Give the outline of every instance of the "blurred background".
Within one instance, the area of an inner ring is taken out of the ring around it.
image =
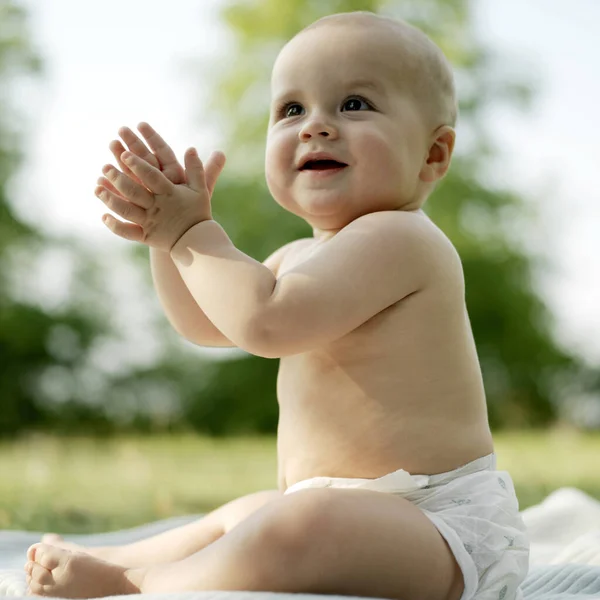
[[[214,215],[240,249],[261,261],[283,243],[312,234],[308,226],[276,205],[265,186],[262,163],[269,102],[269,71],[279,48],[303,26],[332,12],[367,10],[401,17],[422,28],[439,44],[454,65],[462,104],[454,166],[425,209],[452,240],[463,259],[469,310],[485,380],[491,422],[496,438],[499,467],[512,471],[522,508],[535,504],[560,486],[573,485],[600,499],[600,193],[596,173],[600,94],[600,4],[595,0],[387,0],[172,0],[168,5],[140,0],[0,0],[0,528],[89,532],[124,527],[179,514],[203,512],[245,493],[276,486],[275,432],[278,412],[275,391],[277,361],[250,356],[239,350],[197,348],[175,335],[163,315],[151,285],[147,248],[118,239],[100,223],[104,207],[92,194],[103,165],[114,160],[107,147],[120,126],[149,121],[175,149],[180,160],[187,146],[196,146],[204,158],[214,147],[225,151],[229,160],[213,197]]]

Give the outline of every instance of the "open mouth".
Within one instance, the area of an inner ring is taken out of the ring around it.
[[[309,170],[316,171],[320,171],[340,169],[345,167],[349,165],[333,160],[312,160],[305,163],[300,169],[302,171]]]

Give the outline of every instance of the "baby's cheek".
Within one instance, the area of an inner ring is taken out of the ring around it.
[[[373,181],[383,183],[399,176],[402,169],[402,160],[397,150],[387,137],[381,134],[374,133],[364,136],[361,146],[361,153],[368,162],[368,172]]]
[[[281,186],[282,188],[281,176],[277,177],[276,172],[271,163],[267,160],[265,168],[265,177],[268,189],[273,197],[276,198],[280,194]]]
[[[270,132],[267,137],[266,152],[268,156],[275,160],[288,160],[293,154],[297,145],[297,138],[294,136],[292,131],[286,130],[275,130],[277,131]]]
[[[268,177],[273,178],[284,176],[289,169],[290,165],[293,161],[293,153],[289,146],[281,136],[277,136],[267,140],[265,159],[265,171]]]
[[[268,188],[273,198],[280,203],[283,199],[282,196],[284,196],[286,188],[289,187],[288,176],[283,162],[278,154],[267,151],[265,163],[265,177]]]

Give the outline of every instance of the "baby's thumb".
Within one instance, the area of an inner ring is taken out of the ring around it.
[[[205,167],[205,176],[206,184],[209,194],[212,195],[216,182],[226,163],[226,158],[223,152],[219,151],[213,151],[208,160]]]
[[[219,151],[215,151],[210,155],[205,168],[203,165],[195,148],[189,148],[186,152],[184,157],[185,167],[188,185],[194,190],[200,192],[207,188],[211,196],[217,179],[225,164],[225,157],[223,153]]]

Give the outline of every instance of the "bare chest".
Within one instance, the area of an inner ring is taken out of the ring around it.
[[[330,473],[336,475],[385,473],[402,464],[416,472],[437,472],[471,454],[490,446],[481,378],[461,287],[457,281],[456,291],[433,282],[430,288],[392,305],[340,339],[311,351],[281,358],[277,386],[280,407],[279,448],[285,479],[288,483],[314,474]],[[320,244],[307,240],[287,255],[280,266],[279,275],[293,268],[319,251]],[[443,449],[443,460],[432,454],[432,434],[435,438],[435,447]],[[462,447],[455,439],[463,440]]]
[[[282,372],[292,380],[295,390],[311,387],[313,381],[324,392],[328,393],[350,384],[353,390],[362,389],[365,377],[380,382],[386,381],[391,389],[397,382],[397,377],[402,369],[403,357],[411,353],[423,354],[425,347],[417,348],[427,340],[418,334],[419,329],[426,328],[428,322],[436,322],[431,310],[438,311],[440,307],[428,306],[425,298],[416,297],[412,300],[394,305],[374,316],[358,328],[326,346],[295,356],[281,358]],[[279,270],[279,276],[299,265],[319,251],[323,243],[312,240],[303,240],[297,247],[292,249],[283,260]]]
[[[277,390],[283,419],[289,418],[297,426],[305,419],[307,427],[314,428],[318,422],[324,424],[329,420],[328,413],[335,414],[338,422],[348,415],[350,421],[343,426],[348,433],[355,428],[357,436],[368,423],[381,419],[389,421],[390,416],[401,409],[405,417],[413,400],[424,392],[423,383],[427,378],[422,365],[418,365],[413,357],[426,355],[425,340],[417,330],[424,325],[425,308],[421,300],[416,299],[391,306],[341,338],[324,346],[300,354],[283,357],[280,361]],[[319,250],[319,244],[308,241],[288,255],[280,267],[279,274],[283,274],[309,258]],[[408,402],[399,402],[403,396]]]

